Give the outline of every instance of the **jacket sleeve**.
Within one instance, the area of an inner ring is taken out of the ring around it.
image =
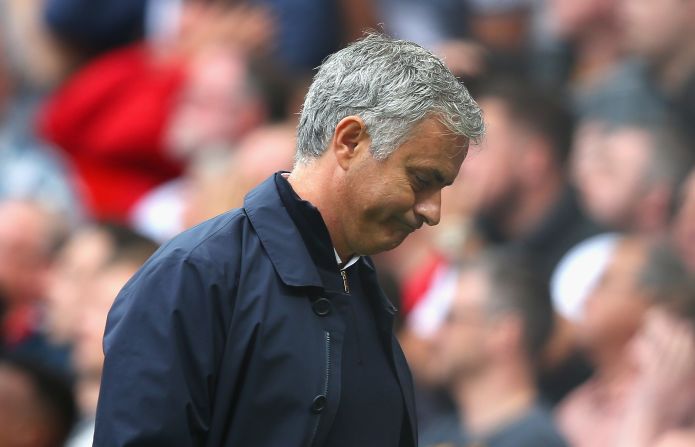
[[[236,290],[234,285],[221,284],[225,275],[214,272],[221,269],[209,259],[197,259],[174,253],[151,259],[135,276],[119,294],[109,314],[104,341],[105,360],[96,419],[94,445],[99,447],[132,446],[198,446],[204,444],[210,425],[217,367],[220,363]]]

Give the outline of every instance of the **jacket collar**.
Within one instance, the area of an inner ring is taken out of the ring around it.
[[[290,215],[282,200],[276,184],[276,176],[282,174],[279,172],[272,175],[262,183],[247,194],[244,201],[244,210],[250,221],[281,280],[288,286],[305,287],[309,286],[325,288],[320,275],[297,226]],[[364,266],[366,271],[362,279],[366,282],[367,290],[375,290],[381,303],[380,308],[388,313],[386,326],[390,327],[391,320],[398,310],[383,292],[377,281],[375,268],[371,259],[366,256],[361,256],[358,262]],[[381,322],[386,318],[380,318]]]
[[[275,173],[247,194],[244,201],[244,210],[259,238],[278,275],[284,284],[291,286],[306,286],[323,287],[321,279],[310,254],[294,222],[288,213],[281,200],[275,181]]]

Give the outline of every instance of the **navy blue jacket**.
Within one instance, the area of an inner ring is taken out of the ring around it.
[[[322,446],[340,402],[341,353],[344,339],[345,324],[322,296],[322,282],[296,227],[283,206],[273,176],[248,194],[242,209],[233,210],[185,232],[161,248],[122,289],[109,314],[104,342],[105,362],[96,420],[94,446],[198,446],[269,447]],[[379,287],[372,262],[363,256],[365,294],[382,305],[375,306],[381,337],[391,341],[389,352],[402,390],[413,439],[417,439],[412,381],[405,358],[392,332],[394,309]]]

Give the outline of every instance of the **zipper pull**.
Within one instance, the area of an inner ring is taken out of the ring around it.
[[[340,270],[341,275],[343,280],[344,289],[345,293],[349,294],[350,292],[349,286],[348,284],[347,275],[345,271],[346,270]]]

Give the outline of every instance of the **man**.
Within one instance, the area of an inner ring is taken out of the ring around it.
[[[569,186],[566,171],[566,163],[571,141],[573,122],[571,115],[563,103],[551,94],[536,89],[519,79],[501,78],[492,80],[481,87],[477,97],[486,117],[488,132],[484,145],[477,151],[473,151],[469,161],[464,166],[464,179],[469,185],[469,194],[475,197],[478,229],[490,245],[507,247],[524,254],[541,275],[549,279],[561,258],[575,245],[598,231],[596,225],[588,219],[580,209],[573,189]],[[588,368],[584,361],[574,353],[574,346],[561,340],[565,331],[564,321],[556,326],[554,336],[542,369],[540,382],[544,397],[554,403],[589,375]]]
[[[478,217],[478,227],[489,243],[511,247],[534,259],[538,271],[549,277],[557,263],[572,246],[596,232],[595,226],[588,221],[578,208],[573,192],[569,189],[565,171],[565,165],[571,141],[573,119],[563,104],[551,96],[532,87],[518,78],[498,78],[482,86],[477,97],[486,117],[488,134],[482,147],[474,152],[464,167],[464,178],[475,198],[474,208]]]
[[[37,202],[28,200],[9,200],[0,200],[0,292],[5,310],[0,321],[0,349],[35,360],[41,364],[64,371],[68,370],[68,354],[64,347],[53,344],[47,335],[43,325],[44,311],[43,306],[46,293],[46,282],[55,244],[60,238],[60,220],[43,206]]]
[[[695,131],[692,125],[695,116],[695,29],[692,25],[695,18],[695,0],[664,0],[656,2],[643,0],[621,0],[619,11],[623,34],[622,42],[629,52],[645,61],[651,76],[655,89],[672,109],[681,130],[688,136],[691,145],[695,137]]]
[[[553,319],[548,289],[544,282],[521,266],[519,260],[505,252],[488,252],[475,261],[465,264],[458,277],[457,292],[444,324],[438,333],[434,346],[434,355],[440,376],[448,385],[459,413],[442,420],[422,436],[421,446],[441,445],[470,446],[479,444],[491,447],[541,447],[566,446],[555,429],[549,412],[540,405],[535,379],[537,360],[551,332]]]
[[[609,445],[619,447],[682,447],[695,445],[695,336],[695,279],[672,248],[667,245],[656,245],[650,251],[640,282],[641,288],[646,289],[649,296],[651,306],[645,317],[637,334],[630,343],[630,351],[635,369],[635,377],[620,430],[619,441]]]
[[[646,235],[659,235],[667,231],[672,215],[678,192],[693,164],[693,156],[690,150],[682,141],[676,129],[661,124],[615,123],[608,121],[585,122],[578,134],[576,149],[585,158],[594,158],[584,162],[586,166],[577,178],[577,185],[583,206],[593,219],[611,229],[636,232]]]
[[[100,233],[101,237],[108,240],[110,254],[108,258],[97,264],[89,281],[83,284],[86,295],[79,298],[75,312],[80,322],[75,329],[72,362],[76,377],[75,391],[81,417],[81,421],[66,444],[67,447],[91,446],[94,433],[94,420],[103,364],[103,329],[106,322],[107,314],[118,292],[139,267],[153,254],[157,247],[154,242],[126,228],[114,226],[102,226],[89,229],[92,233],[91,238],[95,237],[95,233]]]
[[[296,164],[292,174],[277,173],[247,195],[244,206],[202,224],[172,240],[155,254],[122,290],[108,317],[105,338],[105,361],[96,421],[94,445],[105,446],[165,445],[170,446],[412,446],[417,438],[411,380],[407,365],[390,328],[395,310],[380,291],[369,255],[395,247],[422,224],[435,225],[439,221],[441,188],[453,182],[465,157],[468,142],[483,135],[481,112],[466,90],[435,56],[415,44],[372,34],[329,57],[320,68],[307,94],[298,128]]]
[[[595,367],[595,372],[591,379],[568,396],[561,404],[558,410],[558,421],[561,429],[573,446],[582,447],[616,446],[620,423],[625,412],[634,376],[634,369],[630,359],[629,343],[639,329],[650,304],[650,289],[645,286],[644,278],[649,276],[649,243],[637,238],[623,238],[618,242],[612,257],[601,278],[584,305],[583,314],[578,324],[578,339]]]

